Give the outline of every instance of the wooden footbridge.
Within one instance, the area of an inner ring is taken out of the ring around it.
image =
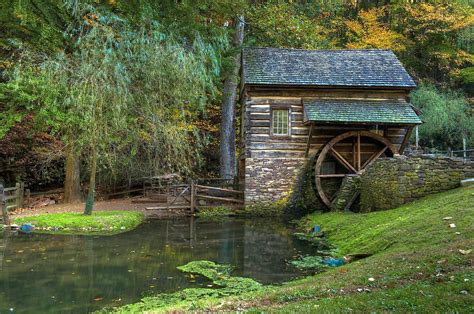
[[[144,178],[143,191],[143,197],[135,199],[131,202],[138,203],[148,203],[151,205],[146,209],[153,210],[190,210],[192,213],[201,207],[208,207],[223,206],[235,208],[242,208],[244,203],[243,196],[243,191],[239,190],[236,182],[232,179],[208,178],[201,178],[193,180],[188,183],[177,183],[178,178],[173,176],[169,176],[150,177]]]

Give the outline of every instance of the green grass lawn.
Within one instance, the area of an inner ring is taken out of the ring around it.
[[[86,216],[81,213],[54,213],[14,218],[13,223],[20,225],[26,223],[30,223],[34,225],[36,231],[50,233],[64,233],[85,234],[90,233],[113,234],[127,231],[136,228],[144,219],[144,214],[136,211],[94,211],[91,216]]]
[[[371,256],[325,272],[320,274],[291,282],[281,286],[268,286],[256,291],[230,296],[226,298],[202,297],[192,301],[183,301],[163,307],[147,307],[146,300],[137,304],[137,309],[177,311],[188,310],[220,311],[283,312],[288,313],[331,312],[380,312],[384,311],[407,312],[472,312],[474,287],[473,264],[473,253],[463,254],[459,251],[472,249],[474,244],[474,187],[466,187],[430,196],[393,210],[362,214],[335,213],[313,214],[302,220],[301,224],[307,229],[315,224],[320,225],[339,255],[354,253],[371,253]],[[133,311],[133,305],[129,305],[125,311]],[[451,222],[455,224],[455,228],[450,227]],[[451,217],[448,221],[442,218]]]

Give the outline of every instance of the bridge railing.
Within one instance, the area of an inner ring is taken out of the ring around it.
[[[23,207],[24,197],[24,183],[18,183],[13,187],[9,187],[5,188],[0,183],[0,203],[2,216],[3,224],[9,225],[10,223],[8,213],[11,210]]]

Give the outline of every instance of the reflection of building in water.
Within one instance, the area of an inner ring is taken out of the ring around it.
[[[272,278],[272,282],[279,277],[283,280],[287,279],[293,272],[286,264],[286,260],[291,258],[298,252],[298,242],[287,234],[282,234],[270,226],[262,223],[256,224],[251,222],[247,222],[244,229],[245,233],[243,272],[243,276],[255,278]]]

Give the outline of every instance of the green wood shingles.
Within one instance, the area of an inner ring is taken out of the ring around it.
[[[321,99],[319,100],[308,100],[304,101],[305,120],[314,122],[343,123],[368,123],[391,124],[421,124],[422,122],[410,104],[404,101],[381,101],[359,100],[339,100]]]
[[[413,88],[417,86],[393,52],[389,50],[310,50],[263,48],[245,48],[243,52],[242,60],[243,64],[243,84],[252,85],[276,85],[309,86],[364,87],[373,87]]]

